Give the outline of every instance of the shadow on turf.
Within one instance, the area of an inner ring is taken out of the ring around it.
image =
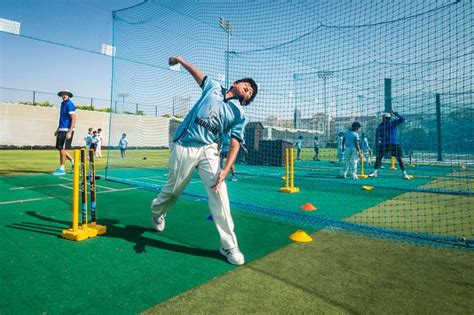
[[[49,171],[32,170],[18,169],[10,169],[7,171],[0,171],[0,176],[12,176],[12,174],[20,175],[17,173],[32,174],[51,174],[52,172],[53,171],[47,172]]]
[[[107,233],[100,237],[124,239],[134,244],[133,249],[137,254],[146,253],[146,247],[151,247],[174,252],[177,252],[189,255],[205,257],[223,260],[223,257],[219,254],[217,250],[210,250],[190,247],[176,244],[168,243],[163,241],[149,238],[142,235],[146,232],[156,233],[154,229],[134,225],[118,226],[120,221],[113,219],[101,219],[100,223],[107,226]],[[28,211],[26,214],[43,221],[61,224],[60,226],[56,225],[42,224],[31,222],[14,223],[10,225],[5,226],[9,228],[44,234],[54,236],[60,238],[61,231],[70,226],[70,222],[47,217],[33,211]]]

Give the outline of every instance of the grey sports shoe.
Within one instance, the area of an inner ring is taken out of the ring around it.
[[[244,264],[245,262],[244,256],[241,252],[238,247],[231,249],[225,249],[222,247],[220,247],[219,252],[224,256],[225,256],[230,264],[237,265],[239,266]]]
[[[164,231],[165,227],[165,216],[163,215],[158,216],[158,215],[153,214],[152,217],[152,225],[157,232],[161,232]]]

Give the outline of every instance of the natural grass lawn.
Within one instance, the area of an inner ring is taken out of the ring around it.
[[[0,176],[24,175],[38,173],[51,173],[59,167],[59,154],[57,150],[0,150]],[[107,160],[108,153],[110,153],[111,163],[114,167],[135,167],[141,165],[144,157],[146,159],[146,163],[155,167],[162,167],[167,165],[169,153],[169,150],[135,150],[131,149],[127,150],[125,159],[120,159],[120,152],[117,150],[112,151],[102,150],[102,158],[96,158],[96,171],[104,170]],[[71,168],[71,162],[65,161],[66,172],[69,172]],[[71,156],[73,156],[73,151],[69,150]]]
[[[293,244],[163,303],[148,311],[150,313],[188,313],[192,314],[239,313],[363,313],[464,314],[471,314],[474,309],[474,251],[436,248],[336,233],[328,231],[320,231],[313,234],[314,242],[306,244]],[[53,150],[32,151],[22,150],[0,150],[0,175],[23,175],[29,173],[50,173],[58,166],[58,153]],[[449,215],[461,212],[463,205],[450,199],[449,195],[436,196],[438,204],[434,203],[429,194],[407,193],[387,202],[383,207],[393,207],[389,212],[396,214],[398,220],[410,220],[413,216],[413,202],[417,202],[419,214],[437,207],[440,216],[449,219]],[[167,161],[167,151],[128,151],[127,158],[119,162],[132,165],[146,157],[148,162],[165,165]],[[377,206],[358,215],[358,221],[363,218],[369,222],[373,218],[379,216],[375,221],[380,222],[384,214]],[[104,170],[106,158],[97,160],[97,170]],[[112,157],[116,161],[118,152],[111,151]],[[472,219],[472,209],[467,209],[468,218]],[[423,231],[432,227],[416,226]]]

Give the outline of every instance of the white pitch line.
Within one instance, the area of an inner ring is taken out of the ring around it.
[[[136,187],[130,187],[128,188],[118,189],[106,191],[103,191],[97,192],[97,194],[101,194],[115,192],[117,192],[126,191],[139,189]]]
[[[73,187],[68,186],[64,184],[59,184],[58,186],[72,190],[73,190]]]
[[[19,190],[35,188],[53,187],[60,185],[61,184],[52,184],[48,185],[32,186],[24,186],[9,188],[9,190]]]
[[[48,200],[58,198],[56,197],[45,197],[43,198],[37,198],[27,199],[8,201],[0,202],[0,205],[12,204],[19,203],[32,202],[37,201]],[[105,191],[101,191],[97,192],[97,194],[101,194],[115,192],[117,192],[126,191],[139,189],[136,187],[128,187],[130,188],[117,189]],[[73,189],[69,187],[67,187],[69,186],[65,186],[64,187],[68,188]],[[62,186],[64,185],[59,184]]]
[[[98,187],[106,189],[113,191],[117,190],[116,189],[101,185],[96,184],[96,187]],[[72,182],[74,180],[67,178],[61,177],[61,178]]]
[[[145,178],[148,179],[150,181],[161,183],[167,183],[167,180],[156,180],[158,179]],[[200,181],[190,181],[189,184],[193,184],[200,183]]]
[[[0,205],[9,204],[20,203],[36,201],[46,200],[50,199],[54,199],[56,197],[46,197],[42,198],[38,198],[28,199],[18,200],[10,201],[0,202]]]

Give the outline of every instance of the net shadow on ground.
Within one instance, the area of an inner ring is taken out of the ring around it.
[[[2,204],[0,235],[3,240],[1,257],[3,286],[0,290],[0,308],[8,313],[71,312],[84,312],[84,305],[88,305],[86,313],[97,313],[106,310],[119,309],[126,313],[137,313],[181,293],[213,279],[234,268],[218,253],[219,241],[212,221],[206,220],[209,215],[207,203],[186,198],[182,199],[167,217],[167,227],[164,233],[156,233],[150,227],[150,216],[149,203],[156,194],[141,190],[130,190],[129,186],[113,183],[102,183],[115,188],[114,192],[98,194],[97,199],[98,222],[107,226],[108,234],[82,242],[72,242],[60,238],[61,230],[71,226],[71,190],[62,186],[11,190],[13,181],[22,187],[39,186],[54,185],[62,180],[46,175],[1,180],[0,201],[15,202]],[[248,263],[290,243],[288,236],[297,229],[294,225],[264,219],[236,210],[233,215],[241,248]],[[27,195],[40,199],[36,201],[16,202]],[[63,195],[61,199],[50,199],[55,193]],[[77,299],[77,292],[81,292],[83,298]]]

